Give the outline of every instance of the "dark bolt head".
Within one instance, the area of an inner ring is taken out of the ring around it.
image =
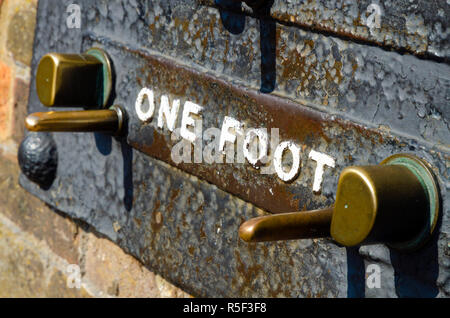
[[[56,176],[57,168],[57,147],[55,142],[53,139],[51,134],[47,133],[29,133],[19,147],[18,158],[19,165],[24,175],[31,181],[39,185],[41,188],[46,189],[50,188]]]

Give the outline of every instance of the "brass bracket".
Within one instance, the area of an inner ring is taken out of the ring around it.
[[[93,56],[99,60],[103,65],[103,107],[106,107],[107,104],[111,95],[113,84],[113,76],[111,64],[110,60],[106,52],[99,48],[94,47],[86,51],[85,54]]]
[[[429,207],[426,218],[427,220],[421,232],[414,238],[405,242],[397,243],[387,243],[387,245],[395,249],[405,251],[413,251],[418,249],[424,245],[431,237],[436,227],[438,220],[440,208],[440,204],[439,187],[432,170],[429,164],[425,161],[415,156],[407,154],[397,154],[387,158],[381,162],[381,165],[401,165],[407,167],[419,180],[426,194],[429,203]]]

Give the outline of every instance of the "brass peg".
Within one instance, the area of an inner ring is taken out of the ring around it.
[[[377,166],[350,167],[343,170],[339,179],[334,210],[330,232],[334,240],[345,246],[353,246],[361,244],[385,243],[392,247],[403,250],[413,250],[419,248],[430,238],[436,227],[440,208],[439,189],[430,166],[424,161],[412,155],[406,154],[397,154],[386,159]]]
[[[66,111],[54,112],[45,112],[30,114],[25,121],[27,129],[36,132],[102,132],[115,134],[119,134],[122,130],[125,117],[125,113],[120,106],[114,106],[107,110]]]
[[[339,179],[335,205],[330,209],[280,214],[261,217],[250,220],[241,225],[239,234],[242,239],[249,242],[268,241],[308,238],[327,237],[331,236],[337,242],[345,246],[353,246],[362,244],[385,243],[394,248],[405,250],[413,250],[419,248],[428,240],[435,229],[437,223],[440,206],[438,186],[431,169],[426,162],[414,156],[406,154],[392,156],[386,159],[378,166],[369,166],[349,167],[343,170]]]
[[[330,235],[330,225],[333,212],[332,208],[328,209],[300,212],[287,213],[258,217],[245,222],[239,229],[239,235],[244,241],[251,242],[273,241],[278,240],[285,240],[326,237]]]
[[[107,55],[103,50],[97,48],[93,48],[82,54],[68,54],[50,53],[42,57],[37,69],[36,80],[36,84],[37,94],[43,105],[50,107],[65,107],[69,106],[93,108],[104,107],[108,101],[112,88],[112,73],[110,60]]]

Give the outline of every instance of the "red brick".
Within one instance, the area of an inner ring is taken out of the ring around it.
[[[9,129],[10,125],[9,120],[10,106],[9,106],[11,90],[11,79],[12,73],[10,67],[1,61],[0,62],[0,139],[4,139],[8,137],[9,133]]]

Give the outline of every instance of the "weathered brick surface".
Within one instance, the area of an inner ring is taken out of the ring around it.
[[[76,297],[89,295],[99,297],[188,297],[190,296],[145,268],[133,257],[124,253],[120,248],[108,240],[97,236],[93,233],[85,230],[86,225],[77,223],[53,211],[43,203],[23,190],[18,184],[19,169],[17,163],[6,159],[0,155],[0,296],[17,297]],[[63,268],[69,264],[76,264],[80,266],[83,284],[89,292],[69,289],[65,286],[67,278]],[[18,228],[13,231],[3,224],[1,219],[6,220]],[[63,263],[58,270],[57,263]],[[47,273],[52,266],[52,274]]]
[[[85,278],[99,288],[99,292],[110,296],[127,297],[188,297],[190,296],[179,289],[167,283],[165,280],[144,268],[139,262],[130,256],[123,253],[120,248],[108,240],[104,239],[99,239],[90,233],[84,236],[86,247],[85,261],[83,267],[85,273]]]
[[[25,128],[25,124],[24,119],[27,114],[27,105],[29,93],[29,82],[19,78],[16,78],[14,85],[14,100],[12,103],[12,113],[13,115],[11,119],[12,129],[11,127],[12,137],[15,142],[19,144],[23,140]]]
[[[36,198],[30,195],[21,188],[18,183],[19,168],[16,164],[4,159],[0,158],[0,212],[18,225],[25,231],[34,234],[37,238],[46,242],[53,252],[72,263],[76,264],[79,257],[78,250],[78,241],[77,237],[78,229],[74,223],[50,210],[47,206]]]
[[[55,255],[41,242],[29,234],[20,231],[20,230],[0,216],[0,297],[86,297],[90,294],[83,288],[79,289],[67,288],[67,277],[64,272],[66,262]]]
[[[34,38],[34,33],[36,14],[36,8],[33,1],[28,1],[21,9],[16,11],[10,20],[8,28],[7,47],[8,51],[13,55],[15,61],[29,66],[31,63],[33,42]]]
[[[51,209],[42,202],[25,191],[18,185],[19,169],[17,162],[17,149],[23,138],[24,120],[26,115],[30,81],[30,70],[29,65],[31,61],[37,0],[0,0],[0,297],[178,297],[190,296],[144,267],[135,259],[111,242],[90,231],[87,225],[67,218]],[[82,289],[67,288],[68,273],[67,269],[70,264],[80,265]]]
[[[24,114],[28,97],[30,71],[30,67],[34,37],[34,33],[36,14],[37,0],[5,0],[0,3],[1,12],[0,10],[0,140],[4,141],[12,136],[16,142],[23,137],[23,120],[19,120]]]

